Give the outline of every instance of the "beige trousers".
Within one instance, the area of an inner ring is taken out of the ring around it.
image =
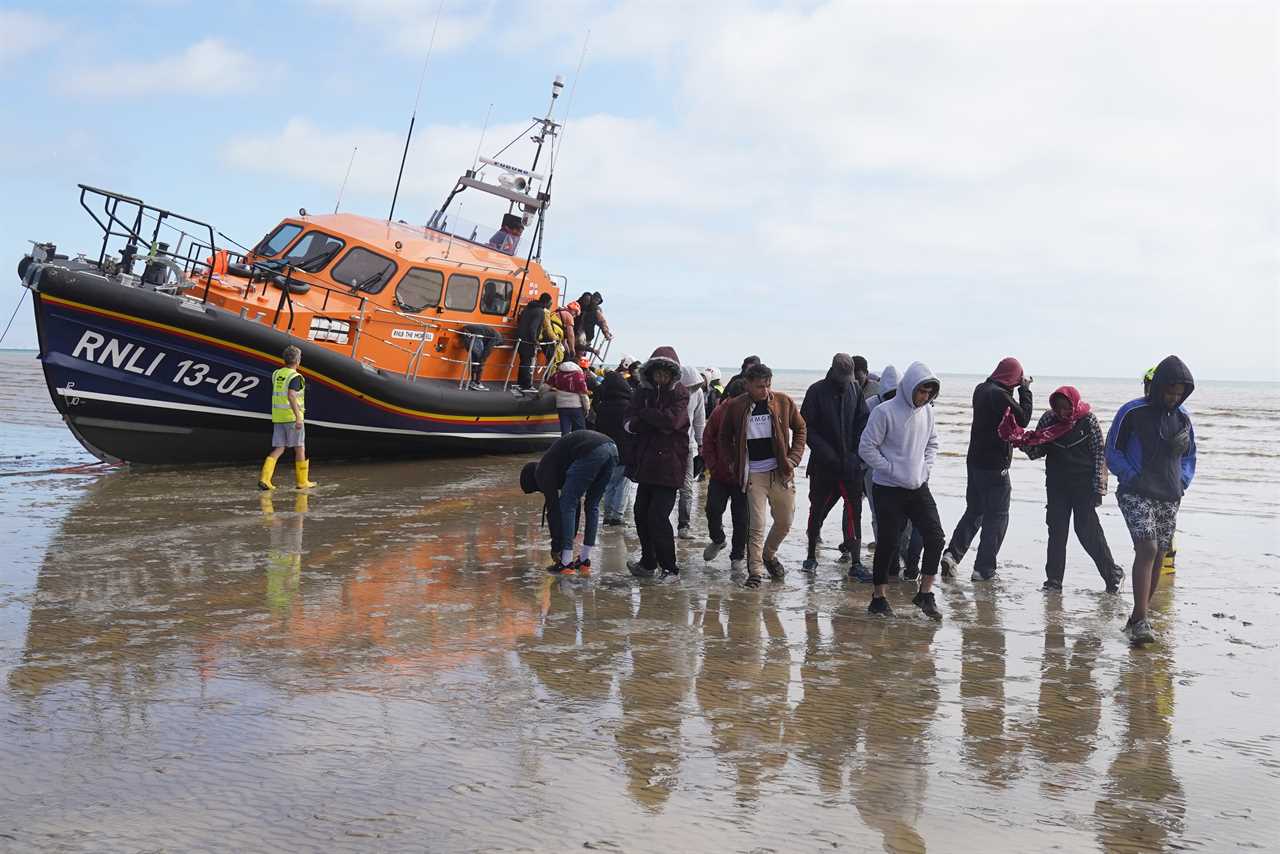
[[[774,558],[778,548],[790,530],[794,516],[795,496],[794,478],[785,481],[777,470],[770,472],[749,474],[747,493],[750,519],[747,554],[748,571],[751,576],[764,575],[763,560]],[[766,513],[772,518],[772,524],[766,537],[765,532]]]

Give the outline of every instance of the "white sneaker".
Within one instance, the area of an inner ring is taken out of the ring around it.
[[[955,570],[957,566],[957,562],[953,556],[948,552],[944,551],[940,559],[941,573],[944,578],[953,578],[955,574]]]

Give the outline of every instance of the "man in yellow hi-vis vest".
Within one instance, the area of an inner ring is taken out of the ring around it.
[[[298,490],[317,486],[308,477],[309,463],[306,458],[305,449],[304,415],[305,411],[305,380],[298,370],[301,359],[301,349],[291,344],[285,348],[282,354],[285,366],[273,372],[271,379],[271,414],[273,425],[272,450],[265,460],[260,474],[259,489],[266,491],[273,490],[272,479],[277,462],[287,446],[294,448],[296,480]]]

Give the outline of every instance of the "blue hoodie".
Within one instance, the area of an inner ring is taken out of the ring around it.
[[[925,405],[916,408],[913,393],[924,383],[934,383],[940,390],[940,382],[927,366],[920,362],[914,362],[905,371],[895,396],[872,410],[859,445],[859,454],[871,470],[873,484],[915,490],[928,482],[937,453],[938,444],[933,407],[929,405],[938,395],[936,390]]]
[[[1196,466],[1196,448],[1193,425],[1189,414],[1182,404],[1194,389],[1194,380],[1188,368],[1175,356],[1169,356],[1158,365],[1146,396],[1129,402],[1119,410],[1108,432],[1106,444],[1106,459],[1108,467],[1119,479],[1119,494],[1131,493],[1162,501],[1178,502],[1194,477]],[[1180,383],[1184,386],[1184,393],[1174,410],[1165,409],[1162,400],[1164,387]]]

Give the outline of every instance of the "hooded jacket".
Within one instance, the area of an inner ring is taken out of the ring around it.
[[[623,447],[626,435],[623,425],[624,416],[632,396],[631,386],[619,371],[609,371],[605,373],[600,389],[593,396],[592,408],[595,415],[595,429],[613,439],[619,446]]]
[[[969,465],[979,469],[1002,470],[1009,468],[1012,460],[1012,446],[998,435],[998,428],[1007,409],[1012,409],[1017,425],[1024,428],[1029,425],[1033,410],[1033,397],[1030,389],[1022,385],[1023,370],[1019,362],[1010,356],[1002,360],[989,378],[975,387],[973,395],[973,414],[967,460]],[[1016,386],[1019,398],[1015,401],[1012,392]]]
[[[896,394],[899,378],[896,367],[892,365],[887,365],[882,372],[880,380],[880,392],[866,398],[866,407],[869,412],[882,403],[893,398]]]
[[[1106,442],[1106,462],[1119,481],[1119,494],[1131,493],[1162,501],[1178,502],[1194,477],[1196,465],[1196,445],[1190,415],[1182,405],[1194,389],[1194,380],[1187,366],[1177,357],[1170,355],[1160,362],[1156,369],[1147,395],[1122,406],[1111,425]],[[1166,409],[1162,397],[1164,388],[1177,383],[1185,384],[1185,393],[1174,408]]]
[[[555,373],[542,385],[546,389],[555,389],[556,409],[574,409],[583,408],[582,395],[588,394],[588,387],[585,376],[580,366],[574,362],[566,361],[560,364]]]
[[[627,476],[636,483],[679,489],[683,485],[689,456],[689,392],[680,382],[680,362],[672,347],[658,347],[639,371],[639,387],[634,394],[624,416],[624,426],[629,436],[625,457]],[[659,387],[653,381],[652,372],[659,366],[669,369],[675,377],[669,386]]]
[[[830,368],[826,377],[810,386],[805,395],[801,408],[801,414],[806,426],[806,439],[810,452],[808,471],[810,477],[822,476],[844,480],[856,480],[861,466],[857,448],[868,416],[860,387],[850,379],[840,377]]]
[[[778,465],[776,471],[786,482],[791,480],[794,470],[802,462],[806,441],[806,424],[798,408],[788,395],[771,391],[766,403],[771,417],[774,454]],[[756,403],[749,394],[744,393],[725,404],[727,411],[719,431],[720,452],[728,462],[734,481],[742,491],[746,491],[750,473],[748,461],[748,423]]]
[[[872,471],[873,484],[916,490],[928,482],[937,455],[938,443],[932,402],[937,396],[936,390],[925,405],[916,408],[913,394],[922,384],[933,383],[940,387],[938,379],[924,363],[916,362],[908,366],[895,396],[871,411],[859,445],[860,456]]]
[[[1104,456],[1104,443],[1099,422],[1086,403],[1082,401],[1079,391],[1072,386],[1061,386],[1049,398],[1051,408],[1056,397],[1064,397],[1072,405],[1074,422],[1068,432],[1050,441],[1025,447],[1024,451],[1030,459],[1046,457],[1046,482],[1049,489],[1080,485],[1090,486],[1097,495],[1105,495],[1107,491],[1108,472]],[[1043,414],[1036,426],[1036,432],[1044,431],[1062,423],[1052,408]]]
[[[703,380],[702,376],[693,365],[682,365],[679,382],[689,390],[689,399],[688,408],[690,420],[690,442],[700,450],[703,444],[703,438],[706,422],[705,395],[701,387]]]

